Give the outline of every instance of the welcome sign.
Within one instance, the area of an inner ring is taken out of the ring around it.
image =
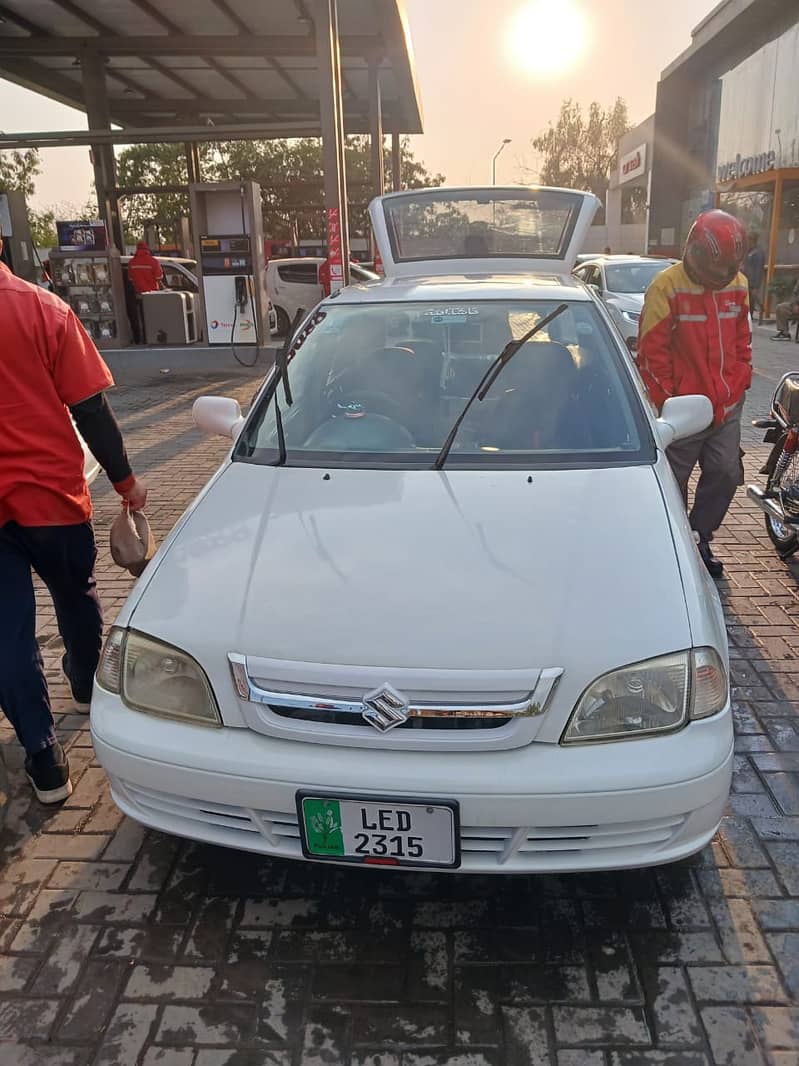
[[[744,177],[769,171],[776,166],[776,152],[772,150],[743,158],[739,153],[735,160],[718,166],[718,182],[725,182]]]

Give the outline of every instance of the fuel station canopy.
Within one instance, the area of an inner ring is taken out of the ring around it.
[[[324,71],[320,74],[317,37],[320,0],[159,0],[0,0],[0,77],[87,112],[91,129],[101,125],[92,111],[107,110],[107,120],[117,127],[155,133],[180,130],[181,140],[188,129],[219,127],[225,137],[252,130],[251,137],[319,136],[324,133],[319,101],[328,91]],[[370,66],[379,74],[383,130],[398,133],[422,133],[421,109],[403,0],[338,0],[337,13],[344,129],[348,133],[370,132]],[[27,147],[74,143],[61,137],[29,134],[15,138]],[[95,98],[98,90],[96,64],[101,63],[104,101]],[[10,147],[9,137],[0,146]]]

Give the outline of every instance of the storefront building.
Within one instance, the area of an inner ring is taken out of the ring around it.
[[[697,213],[717,204],[741,218],[749,230],[758,233],[767,258],[769,282],[782,277],[786,284],[799,270],[799,3],[769,0],[723,0],[693,32],[693,45],[663,72],[659,83],[654,128],[648,247],[651,253],[679,256],[687,232]]]
[[[647,254],[648,211],[654,127],[654,114],[621,137],[618,143],[618,163],[611,173],[606,202],[607,245],[614,253]]]
[[[716,167],[716,203],[742,219],[750,230],[759,232],[767,257],[769,278],[796,273],[799,269],[799,22],[723,76]]]

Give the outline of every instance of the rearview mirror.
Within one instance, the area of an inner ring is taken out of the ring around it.
[[[195,425],[206,433],[224,436],[236,440],[244,421],[239,404],[235,399],[218,396],[205,396],[197,399],[193,405],[192,414]]]
[[[669,398],[664,403],[657,425],[659,441],[664,449],[669,447],[674,442],[701,432],[709,427],[713,419],[713,408],[711,402],[707,397],[699,395],[688,395]]]

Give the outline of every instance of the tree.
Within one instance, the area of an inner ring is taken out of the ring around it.
[[[97,204],[95,200],[89,199],[82,207],[70,202],[63,202],[40,209],[28,208],[28,216],[33,243],[38,249],[47,250],[57,246],[57,239],[56,220],[78,220],[95,218],[97,214]]]
[[[40,249],[49,249],[57,246],[56,215],[54,208],[47,208],[39,210],[28,208],[28,218],[31,230],[31,235],[34,246]]]
[[[40,173],[41,167],[38,153],[34,148],[23,151],[16,150],[0,152],[0,190],[17,190],[23,192],[27,199],[33,195],[35,189],[34,178]]]
[[[595,101],[591,103],[586,117],[580,104],[568,98],[562,102],[557,121],[531,141],[533,148],[543,156],[539,176],[542,184],[591,191],[604,203],[611,169],[617,163],[617,147],[619,138],[631,128],[626,102],[618,97],[612,107],[605,109]]]
[[[301,238],[325,237],[323,160],[321,142],[313,137],[287,140],[246,141],[201,145],[199,150],[203,181],[256,180],[261,186],[264,233],[271,238],[298,243]],[[125,149],[118,157],[118,181],[121,186],[178,185],[187,183],[187,170],[183,145],[142,145]],[[345,151],[350,207],[350,228],[353,235],[364,235],[367,230],[366,204],[371,197],[370,153],[369,138],[362,136],[347,137]],[[182,192],[130,196],[123,204],[126,228],[130,237],[140,236],[145,224],[151,221],[170,231],[176,220],[189,211],[188,197]],[[443,175],[430,175],[421,162],[414,157],[408,137],[401,142],[401,170],[403,186],[409,188],[443,184]],[[390,174],[390,152],[385,152],[386,173]]]

